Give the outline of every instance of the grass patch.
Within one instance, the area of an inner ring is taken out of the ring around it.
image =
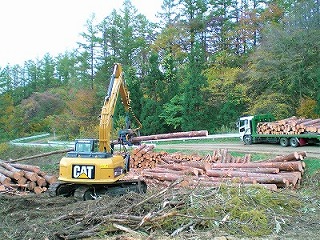
[[[61,150],[61,149],[49,147],[34,147],[16,146],[6,143],[1,143],[0,146],[0,159],[6,161],[12,160],[24,157],[38,155],[40,154],[57,150]],[[42,171],[44,171],[50,174],[58,174],[59,164],[60,160],[65,154],[63,153],[61,154],[55,154],[50,156],[33,159],[22,161],[22,163],[27,164],[36,165],[40,167]]]
[[[304,161],[306,164],[306,170],[305,174],[308,175],[312,175],[316,172],[320,170],[320,159],[305,159]]]

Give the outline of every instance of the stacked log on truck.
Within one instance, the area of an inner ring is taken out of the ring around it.
[[[131,162],[131,167],[137,172],[147,181],[149,185],[161,185],[168,186],[171,182],[179,179],[183,179],[182,186],[193,186],[197,185],[212,186],[220,186],[222,183],[248,185],[255,184],[274,190],[286,187],[294,189],[299,187],[304,172],[305,164],[303,160],[306,156],[306,152],[298,152],[261,161],[253,162],[250,154],[246,154],[242,157],[235,157],[230,154],[227,149],[221,149],[213,151],[214,152],[203,157],[195,154],[188,155],[180,153],[171,154],[163,152],[154,152],[153,147],[144,144],[133,151]]]
[[[262,122],[258,123],[257,128],[257,133],[260,134],[290,134],[294,135],[296,134],[311,133],[320,134],[320,118],[318,119],[311,119],[299,118],[295,116],[292,116],[292,117],[272,122]]]
[[[8,193],[17,194],[21,195],[22,193],[33,192],[39,194],[46,191],[49,185],[57,181],[57,176],[47,174],[41,171],[40,167],[33,165],[24,164],[16,163],[0,162],[0,193]]]
[[[281,146],[286,147],[290,145],[292,147],[297,147],[309,144],[320,144],[320,119],[312,119],[298,118],[294,116],[284,119],[276,121],[274,117],[270,114],[259,114],[257,115],[240,117],[238,123],[240,139],[245,143],[243,144],[250,145],[256,143],[279,143]]]

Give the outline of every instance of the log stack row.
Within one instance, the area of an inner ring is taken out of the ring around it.
[[[33,193],[39,194],[46,191],[48,186],[53,183],[57,181],[57,176],[49,175],[41,171],[40,167],[32,165],[14,163],[0,162],[0,192],[18,192],[22,193],[28,191],[35,192]]]
[[[252,162],[249,154],[242,157],[234,157],[230,155],[226,149],[218,150],[214,151],[213,153],[201,158],[194,158],[194,155],[183,155],[183,157],[177,157],[181,154],[156,153],[146,146],[141,146],[139,152],[138,148],[133,155],[134,162],[139,162],[138,164],[132,163],[131,167],[136,169],[141,167],[140,174],[150,185],[162,185],[166,186],[179,179],[183,179],[181,186],[188,186],[200,185],[211,186],[218,186],[222,183],[249,185],[247,184],[257,184],[275,190],[279,188],[288,187],[295,189],[299,187],[305,167],[303,160],[306,156],[306,152],[295,152],[291,154],[276,157],[272,159],[256,162]],[[143,153],[140,151],[146,149]],[[136,155],[140,152],[140,156]]]
[[[260,134],[292,134],[313,133],[320,134],[320,118],[318,119],[313,119],[297,118],[296,116],[292,116],[292,117],[272,122],[262,122],[258,123],[257,128],[257,132]]]

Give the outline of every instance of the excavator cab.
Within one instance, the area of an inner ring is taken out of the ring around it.
[[[67,153],[67,157],[99,157],[103,158],[112,157],[114,149],[114,145],[112,144],[110,153],[104,152],[99,152],[98,144],[98,140],[96,139],[76,139],[74,145],[74,151],[71,151]]]

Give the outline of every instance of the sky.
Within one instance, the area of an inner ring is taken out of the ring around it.
[[[24,61],[40,59],[48,52],[54,57],[63,52],[74,49],[77,45],[76,43],[81,40],[80,33],[86,31],[85,24],[92,14],[94,13],[98,22],[110,14],[113,9],[118,10],[122,8],[123,0],[0,0],[0,68],[10,64],[11,66],[16,64],[23,65]],[[155,15],[161,8],[162,0],[131,0],[131,3],[137,8],[138,12],[146,16],[148,20],[155,21]]]

